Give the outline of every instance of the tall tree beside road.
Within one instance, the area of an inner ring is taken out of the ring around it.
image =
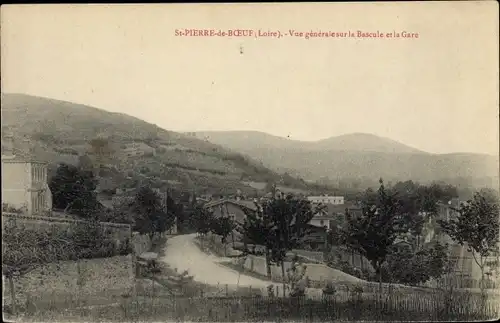
[[[257,210],[255,211],[248,209],[244,209],[246,216],[244,222],[239,224],[236,230],[242,234],[243,241],[245,245],[245,253],[254,254],[256,253],[255,247],[252,251],[248,248],[248,244],[252,244],[255,246],[263,246],[265,249],[265,253],[267,277],[271,279],[271,250],[273,246],[274,223],[272,223],[270,217],[264,214],[264,207],[256,202]]]
[[[219,235],[222,239],[222,243],[224,244],[224,253],[227,254],[227,239],[231,233],[232,233],[235,226],[233,220],[228,217],[224,216],[222,217],[216,218],[212,218],[212,222],[210,225],[210,231],[215,234]]]
[[[211,230],[211,226],[213,225],[215,217],[212,211],[206,208],[202,205],[194,205],[193,212],[190,218],[190,226],[195,229],[197,233],[203,237],[207,235]],[[200,240],[203,242],[203,239]]]
[[[361,215],[356,217],[347,212],[347,227],[343,233],[344,239],[350,242],[350,246],[368,259],[378,275],[379,279],[379,290],[382,291],[382,274],[381,269],[396,239],[404,230],[399,209],[399,204],[394,194],[392,194],[385,189],[382,178],[379,180],[380,185],[376,197],[371,196],[368,200],[363,203]]]
[[[149,187],[141,187],[136,194],[135,198],[131,205],[134,215],[134,229],[143,234],[148,234],[151,239],[157,234],[160,234],[170,229],[175,222],[175,214],[167,211],[162,203],[161,197]]]
[[[468,251],[472,253],[474,260],[481,270],[481,291],[485,296],[485,275],[488,268],[488,258],[499,255],[499,216],[500,212],[498,196],[491,192],[483,190],[474,194],[473,198],[465,203],[457,210],[458,217],[447,220],[438,220],[444,232],[448,234],[451,238],[459,244],[467,247]]]
[[[268,274],[270,277],[270,264],[273,263],[281,266],[283,281],[284,285],[286,282],[286,275],[284,265],[287,251],[289,251],[300,246],[304,237],[308,232],[308,224],[318,210],[313,209],[310,201],[290,195],[281,194],[281,196],[273,197],[262,204],[258,206],[258,211],[254,211],[246,210],[247,216],[245,221],[242,225],[242,233],[251,243],[264,246],[266,250],[266,261],[268,265]]]

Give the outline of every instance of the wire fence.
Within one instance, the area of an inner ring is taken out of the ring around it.
[[[202,296],[190,297],[178,296],[168,293],[153,293],[142,291],[135,295],[127,294],[110,297],[103,295],[73,298],[56,295],[52,297],[30,298],[30,304],[23,309],[22,317],[24,321],[37,320],[72,321],[76,320],[95,321],[150,321],[167,320],[190,321],[283,321],[287,320],[318,321],[346,320],[353,321],[448,321],[491,320],[499,317],[498,299],[491,298],[486,299],[471,293],[432,294],[424,296],[418,294],[400,295],[396,294],[352,293],[338,292],[333,295],[325,295],[318,297],[274,297],[258,295],[246,296],[234,294],[226,296]]]

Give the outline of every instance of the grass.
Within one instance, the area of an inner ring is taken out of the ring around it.
[[[41,311],[30,317],[25,317],[22,321],[38,321],[42,320],[65,321],[119,321],[123,322],[138,321],[217,321],[221,322],[238,321],[281,321],[285,320],[332,321],[416,321],[439,320],[472,320],[491,319],[498,316],[498,310],[491,306],[481,307],[471,299],[461,297],[453,298],[447,303],[438,298],[426,300],[419,298],[409,299],[396,296],[390,299],[377,300],[368,296],[351,296],[344,298],[332,297],[316,299],[294,298],[278,298],[257,296],[247,297],[202,297],[188,298],[182,297],[160,298],[143,297],[123,299],[119,304],[100,307],[72,309],[65,311]]]

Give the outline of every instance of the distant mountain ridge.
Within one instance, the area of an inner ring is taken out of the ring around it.
[[[471,182],[478,180],[497,185],[499,164],[498,156],[469,153],[433,154],[416,149],[390,139],[363,133],[356,133],[333,137],[313,142],[291,140],[259,132],[243,131],[213,131],[195,133],[196,137],[248,155],[263,162],[265,166],[281,172],[286,171],[295,176],[299,176],[307,180],[316,180],[324,178],[328,178],[336,182],[345,180],[362,179],[376,180],[381,177],[391,180],[406,180],[410,179],[426,182],[454,178],[463,178]]]
[[[401,153],[427,153],[417,149],[403,144],[391,139],[382,137],[367,133],[355,133],[342,135],[314,141],[300,141],[272,135],[263,132],[251,131],[206,131],[204,132],[194,132],[197,138],[220,144],[228,148],[237,149],[243,144],[263,148],[276,148],[280,149],[284,148],[291,149],[316,150],[365,151]]]

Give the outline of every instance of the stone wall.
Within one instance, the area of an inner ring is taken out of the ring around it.
[[[62,261],[41,266],[21,277],[14,278],[14,286],[16,294],[16,304],[24,306],[28,294],[36,304],[50,301],[61,302],[70,299],[90,299],[100,297],[109,299],[131,292],[135,279],[134,263],[131,255],[106,258],[86,259],[75,261]],[[4,278],[4,299],[7,304],[11,304],[10,291],[8,280]]]
[[[308,276],[309,280],[314,282],[335,281],[341,281],[360,282],[361,280],[355,277],[322,264],[307,263],[306,276]],[[245,260],[244,268],[261,275],[267,275],[266,264],[265,258],[251,255]],[[271,276],[273,280],[282,281],[282,272],[280,266],[271,265]],[[291,262],[286,261],[284,264],[286,276],[286,270],[291,269]]]
[[[295,249],[291,251],[293,252],[291,253],[295,253],[300,256],[311,259],[316,261],[323,262],[324,260],[324,256],[323,252],[311,251],[307,250]]]

